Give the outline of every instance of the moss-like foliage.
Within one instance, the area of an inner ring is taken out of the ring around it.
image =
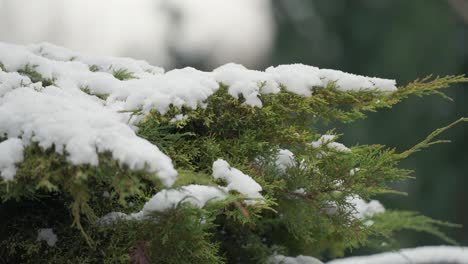
[[[55,80],[52,78],[45,78],[39,73],[34,69],[37,68],[37,65],[34,65],[26,64],[23,69],[18,70],[18,73],[26,76],[30,78],[32,82],[42,82],[42,84],[45,88],[47,86],[54,85]]]
[[[317,129],[336,121],[347,123],[365,117],[366,112],[390,107],[410,95],[442,94],[439,90],[455,83],[468,81],[463,76],[450,76],[442,78],[417,80],[393,93],[374,91],[339,91],[331,84],[324,88],[314,88],[312,97],[304,97],[285,91],[261,96],[263,108],[246,106],[242,97],[237,99],[228,94],[228,87],[221,84],[217,92],[210,96],[203,107],[195,109],[173,107],[164,115],[152,110],[139,124],[138,134],[156,145],[171,158],[179,173],[175,188],[189,184],[222,185],[223,181],[212,178],[211,166],[216,159],[223,158],[236,168],[251,176],[263,187],[264,202],[251,205],[244,204],[241,194],[232,192],[226,200],[208,203],[203,209],[184,203],[163,212],[155,212],[143,220],[118,220],[106,224],[95,220],[111,212],[138,212],[145,202],[162,188],[156,177],[143,171],[132,171],[113,160],[109,154],[100,154],[98,166],[72,165],[52,148],[44,149],[35,144],[26,148],[24,162],[20,163],[14,180],[0,183],[0,263],[264,263],[274,252],[289,255],[308,255],[325,258],[343,255],[346,250],[366,246],[384,245],[395,246],[394,233],[404,229],[431,233],[450,243],[455,243],[440,231],[439,227],[453,227],[454,225],[425,217],[416,213],[392,210],[361,220],[353,216],[354,208],[347,198],[353,195],[368,199],[378,194],[398,193],[389,187],[391,183],[410,179],[411,171],[398,168],[399,162],[413,153],[441,141],[433,138],[465,118],[435,132],[414,147],[402,153],[381,145],[358,145],[351,147],[351,152],[339,152],[325,147],[313,148],[309,143],[327,132]],[[281,170],[275,163],[279,149],[290,149],[295,155],[295,165]],[[37,241],[37,229],[52,227],[59,241],[52,248],[43,241]],[[53,80],[45,80],[35,72],[33,66],[26,66],[20,73],[44,84],[53,84]],[[134,78],[133,74],[123,69],[112,72],[115,78],[122,80]],[[93,95],[87,88],[83,87],[84,92]],[[184,115],[183,119],[174,119],[177,115]],[[98,71],[97,67],[91,66],[90,71]],[[102,100],[106,95],[95,95]]]
[[[124,80],[134,79],[135,77],[132,72],[131,72],[124,68],[119,68],[121,69],[114,69],[112,73],[115,78],[123,81]],[[91,68],[89,69],[92,71],[93,71]]]

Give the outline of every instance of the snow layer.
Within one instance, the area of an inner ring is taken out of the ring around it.
[[[283,172],[289,167],[295,166],[296,164],[294,158],[295,157],[293,153],[289,150],[285,149],[280,149],[276,157],[276,159],[275,164],[278,169]]]
[[[219,159],[214,162],[212,167],[213,173],[214,178],[218,179],[222,179],[226,181],[228,185],[225,189],[228,191],[234,190],[244,195],[248,198],[255,199],[261,199],[264,197],[259,193],[262,191],[262,187],[254,180],[249,176],[243,173],[239,170],[231,167],[225,160]],[[247,204],[253,204],[257,201],[246,201]]]
[[[31,84],[31,82],[29,78],[21,75],[16,72],[8,73],[10,72],[4,72],[0,67],[0,97],[7,93],[8,92],[14,89],[22,86]]]
[[[225,192],[219,188],[210,186],[196,185],[189,185],[176,189],[162,190],[155,195],[145,204],[140,212],[130,215],[135,218],[139,219],[154,211],[161,212],[175,207],[181,203],[189,203],[200,208],[204,207],[207,202],[212,201],[218,201],[223,199],[227,196]]]
[[[50,246],[54,246],[58,240],[57,236],[53,231],[51,228],[46,228],[44,229],[40,229],[38,230],[37,241],[44,241]]]
[[[358,220],[368,220],[364,224],[368,225],[372,225],[374,223],[368,219],[377,214],[385,212],[384,206],[377,200],[372,200],[367,202],[355,194],[354,196],[350,196],[346,197],[346,202],[350,204],[353,208],[346,208],[347,211],[351,213],[352,217]],[[329,202],[324,209],[326,213],[331,214],[336,214],[338,209],[337,203],[333,202]]]
[[[133,130],[121,121],[121,117],[115,112],[104,107],[101,102],[77,90],[66,90],[50,86],[37,91],[28,87],[18,88],[0,98],[0,135],[6,134],[10,137],[21,137],[26,144],[37,142],[41,147],[46,149],[54,146],[56,152],[67,155],[67,159],[75,165],[84,164],[98,165],[98,153],[110,152],[113,158],[135,170],[145,169],[149,172],[156,172],[161,180],[167,185],[171,185],[175,180],[177,173],[172,166],[171,159],[164,155],[156,146],[137,136]]]
[[[321,261],[313,257],[300,255],[296,257],[291,257],[280,255],[275,255],[270,257],[268,263],[273,264],[324,264]]]
[[[372,200],[368,202],[357,196],[352,196],[347,198],[347,202],[353,205],[355,209],[355,211],[353,211],[353,215],[356,219],[360,219],[360,220],[371,217],[376,214],[385,212],[385,209],[382,204],[378,201],[376,200]]]
[[[27,65],[37,65],[36,71],[46,78],[55,78],[57,85],[77,88],[87,86],[91,92],[111,94],[113,99],[125,100],[131,94],[134,98],[133,105],[158,105],[165,101],[165,107],[157,108],[163,113],[171,102],[178,107],[183,104],[194,108],[217,89],[217,82],[221,82],[230,86],[229,93],[235,97],[241,94],[247,99],[246,104],[253,106],[261,106],[261,100],[257,97],[261,94],[278,92],[281,84],[291,92],[306,96],[311,96],[311,87],[325,87],[330,83],[336,83],[339,90],[345,91],[350,90],[373,89],[385,91],[396,91],[395,80],[372,78],[331,70],[327,70],[300,64],[282,65],[269,68],[265,71],[259,71],[249,70],[238,64],[227,64],[216,69],[212,72],[201,72],[191,68],[176,70],[163,74],[161,68],[154,67],[142,61],[134,61],[129,59],[105,58],[93,58],[45,43],[28,46],[22,46],[0,43],[0,61],[8,71],[16,71]],[[118,81],[109,74],[112,70],[125,68],[139,79],[128,81]],[[94,64],[105,71],[91,72],[88,68]]]
[[[0,176],[5,180],[12,180],[16,173],[16,169],[15,164],[23,161],[23,145],[21,140],[17,138],[13,138],[0,142]]]
[[[468,247],[440,246],[426,246],[422,247],[409,249],[403,249],[399,251],[378,254],[367,256],[353,257],[334,260],[327,263],[329,264],[406,264],[440,264],[444,263],[451,264],[468,264]]]
[[[104,224],[108,224],[118,219],[125,220],[142,220],[152,212],[162,212],[171,208],[175,208],[182,203],[189,203],[202,209],[208,202],[223,200],[228,197],[228,192],[234,190],[246,195],[247,198],[254,199],[261,199],[264,197],[259,193],[263,188],[249,176],[234,168],[231,168],[226,161],[219,159],[213,163],[213,177],[225,180],[229,184],[225,187],[221,186],[209,186],[193,184],[174,189],[164,189],[157,193],[147,202],[140,211],[129,215],[119,212],[112,212],[107,214],[99,219],[97,223]],[[256,204],[258,200],[247,200],[244,202],[248,205]]]
[[[92,57],[46,43],[23,46],[0,43],[0,120],[0,135],[9,137],[21,137],[25,147],[35,141],[43,148],[55,147],[56,152],[66,155],[69,161],[75,164],[85,164],[98,165],[98,153],[110,152],[113,158],[132,169],[144,169],[151,173],[155,172],[165,185],[169,186],[175,181],[177,173],[172,165],[171,159],[165,155],[155,146],[134,133],[136,123],[142,120],[142,116],[132,116],[131,112],[139,110],[143,115],[154,109],[165,115],[170,106],[194,108],[204,106],[208,97],[218,90],[220,82],[229,86],[228,93],[235,97],[241,95],[246,99],[245,104],[255,107],[262,107],[261,95],[279,92],[281,86],[291,92],[304,96],[312,96],[312,87],[325,87],[331,83],[336,83],[339,90],[377,89],[384,91],[395,91],[395,81],[361,76],[299,64],[283,65],[268,68],[264,71],[254,71],[237,64],[227,64],[218,68],[211,72],[204,72],[191,68],[177,69],[165,73],[162,68],[152,66],[145,62],[124,58]],[[215,174],[229,182],[227,189],[236,190],[252,198],[260,198],[261,187],[248,176],[235,169],[228,169],[225,163],[223,169],[227,174]],[[43,78],[52,82],[53,86],[45,87],[39,82],[33,84],[29,78],[15,73],[27,67],[39,73]],[[122,81],[117,79],[112,75],[115,70],[125,70],[136,78]],[[338,151],[349,151],[341,143],[328,142],[320,142]],[[106,101],[93,95],[105,95]],[[176,116],[174,121],[182,120],[184,116]],[[11,178],[11,168],[7,178]]]
[[[351,150],[344,145],[340,143],[336,142],[334,142],[334,140],[336,136],[334,135],[323,135],[316,141],[311,142],[311,146],[314,148],[319,148],[325,146],[329,149],[331,149],[340,152],[350,152]]]

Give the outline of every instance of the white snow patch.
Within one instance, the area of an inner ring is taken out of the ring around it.
[[[360,171],[360,168],[354,168],[350,170],[349,175],[349,176],[353,176],[358,172]]]
[[[100,218],[97,222],[101,224],[108,224],[118,219],[127,220],[139,220],[143,219],[152,212],[162,212],[171,208],[175,208],[181,203],[189,203],[202,209],[209,201],[218,201],[223,200],[228,197],[229,190],[235,190],[245,195],[251,199],[260,199],[264,197],[259,193],[263,188],[249,176],[234,168],[231,168],[226,161],[219,159],[213,163],[213,176],[224,180],[228,183],[228,187],[216,186],[218,187],[193,184],[174,189],[164,189],[157,193],[147,202],[139,212],[128,215],[120,212],[112,212]],[[258,200],[248,200],[244,202],[248,205],[257,204]]]
[[[193,185],[184,186],[177,189],[166,189],[162,190],[153,196],[149,201],[144,204],[143,208],[139,212],[128,215],[121,212],[111,212],[100,218],[97,222],[99,224],[109,224],[117,220],[141,220],[148,216],[152,212],[162,212],[169,209],[175,208],[182,203],[189,203],[202,209],[209,201],[219,201],[224,199],[228,196],[223,189],[219,187],[208,186],[192,184]]]
[[[321,261],[313,257],[300,255],[296,257],[291,257],[280,255],[274,255],[269,258],[268,263],[273,264],[324,264]]]
[[[171,123],[175,123],[186,119],[189,117],[187,115],[179,114],[178,113],[175,117],[170,120]]]
[[[21,75],[16,72],[5,72],[0,69],[0,97],[1,97],[8,92],[16,88],[27,85],[31,84],[31,82],[29,78]]]
[[[53,231],[51,228],[43,228],[45,229],[40,229],[38,230],[37,241],[45,241],[50,247],[55,246],[55,245],[58,240],[57,236]]]
[[[0,175],[3,180],[8,181],[13,179],[16,173],[16,169],[15,164],[23,161],[23,144],[21,140],[17,138],[11,138],[4,141],[0,142]]]
[[[334,150],[338,152],[350,152],[351,150],[344,145],[340,143],[336,142],[334,142],[334,140],[336,136],[334,135],[323,135],[316,141],[311,142],[311,146],[314,148],[319,148],[324,146],[330,149]]]
[[[26,144],[36,142],[44,149],[54,146],[56,152],[67,155],[67,159],[75,165],[84,164],[98,165],[98,153],[110,152],[113,158],[135,170],[141,170],[145,169],[149,172],[156,172],[158,177],[167,185],[171,185],[175,180],[177,173],[172,165],[171,159],[162,153],[156,146],[137,136],[129,126],[121,122],[121,116],[103,106],[101,102],[92,98],[78,90],[67,90],[51,86],[38,91],[25,87],[15,89],[0,99],[0,136],[5,134],[11,137],[21,137]]]
[[[327,263],[329,264],[406,264],[439,264],[443,263],[452,264],[468,264],[468,247],[444,246],[425,246],[421,247],[408,249],[404,249],[394,252],[383,253],[367,256],[350,257],[342,259],[333,260]]]
[[[325,87],[333,80],[324,78],[331,71],[342,84],[338,89],[345,90],[353,90],[372,89],[388,91],[396,89],[394,80],[389,80],[365,77],[332,70],[323,70],[310,66],[300,64],[284,65],[269,68],[265,71],[250,70],[241,65],[231,63],[220,67],[211,72],[203,72],[190,68],[170,71],[164,74],[161,68],[154,67],[144,62],[121,58],[99,58],[95,59],[46,43],[27,46],[11,45],[0,42],[0,60],[7,71],[16,71],[23,68],[27,65],[33,66],[44,78],[55,79],[55,83],[62,88],[77,88],[86,87],[93,93],[109,94],[110,100],[106,103],[111,104],[119,100],[125,102],[124,108],[128,110],[142,107],[145,114],[151,108],[155,108],[164,114],[170,104],[179,107],[183,105],[194,108],[203,102],[206,98],[217,90],[219,81],[229,86],[229,93],[236,98],[241,93],[246,100],[245,104],[261,108],[262,104],[260,98],[261,94],[278,93],[280,84],[285,85],[287,90],[303,96],[311,96],[311,87]],[[133,73],[138,78],[121,82],[111,75],[112,70],[123,68]],[[95,65],[104,71],[93,72],[89,70],[90,65]]]
[[[226,193],[218,187],[199,185],[193,184],[176,189],[162,190],[152,197],[143,207],[141,211],[132,215],[133,217],[138,218],[144,217],[149,213],[155,211],[161,212],[176,207],[180,203],[189,203],[200,208],[204,207],[207,202],[212,201],[218,201],[227,197]]]
[[[289,167],[292,167],[296,165],[296,163],[294,159],[295,156],[294,155],[290,150],[284,149],[280,149],[276,157],[276,159],[275,164],[278,169],[283,172]]]
[[[299,195],[306,195],[307,193],[304,188],[299,188],[295,190],[292,192]]]
[[[385,212],[385,208],[383,206],[380,202],[376,200],[372,200],[368,202],[357,196],[349,196],[351,197],[347,197],[347,202],[353,205],[355,209],[355,211],[353,211],[353,215],[355,218],[360,220],[371,217],[376,214]]]
[[[262,187],[254,180],[250,176],[245,174],[239,170],[231,167],[225,160],[219,159],[213,163],[212,171],[213,169],[213,176],[217,179],[222,179],[226,181],[228,185],[227,184],[226,190],[229,191],[234,190],[244,195],[248,198],[255,199],[261,199],[264,197],[259,193],[262,191]],[[253,200],[251,201],[246,201],[247,204],[254,204],[258,201]]]

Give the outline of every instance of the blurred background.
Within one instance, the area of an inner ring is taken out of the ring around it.
[[[67,0],[0,0],[0,41],[26,44],[45,41],[95,55],[126,56],[143,59],[168,69],[190,66],[208,70],[228,62],[236,62],[255,69],[263,69],[269,65],[301,63],[365,75],[396,79],[400,86],[425,75],[468,74],[468,0],[357,0],[353,1],[337,0],[225,0],[221,1],[213,0]],[[447,230],[461,245],[468,246],[468,124],[462,124],[442,136],[454,142],[450,144],[438,145],[409,157],[401,166],[415,171],[416,179],[396,186],[397,190],[409,192],[408,197],[390,196],[378,197],[387,207],[417,211],[434,218],[464,225],[461,229]],[[439,97],[411,98],[393,108],[369,114],[369,118],[345,126],[339,124],[338,132],[345,134],[341,140],[348,145],[361,144],[384,144],[402,151],[422,140],[432,131],[468,114],[468,83],[446,90],[454,102]],[[416,233],[402,233],[399,238],[403,247],[443,244],[443,242],[430,236]]]

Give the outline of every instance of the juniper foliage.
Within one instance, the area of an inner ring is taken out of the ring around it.
[[[375,90],[351,91],[338,91],[332,82],[327,88],[313,88],[313,96],[305,97],[289,92],[283,86],[280,93],[262,95],[263,108],[245,106],[243,97],[235,98],[228,94],[228,87],[224,84],[206,100],[206,107],[194,109],[173,107],[164,115],[152,110],[139,125],[139,135],[156,145],[172,159],[180,174],[174,188],[190,184],[215,185],[222,183],[211,176],[211,166],[217,158],[224,158],[234,167],[253,177],[263,188],[264,202],[246,206],[240,193],[232,192],[226,200],[208,203],[203,209],[181,202],[176,208],[153,214],[146,220],[118,220],[106,225],[95,221],[107,213],[117,211],[127,213],[138,211],[149,198],[163,188],[162,184],[143,171],[134,171],[120,165],[107,154],[100,155],[98,166],[72,165],[52,148],[44,149],[36,144],[26,148],[24,161],[20,163],[14,181],[0,181],[0,263],[265,263],[274,252],[289,255],[308,255],[324,258],[341,256],[349,249],[386,245],[385,249],[398,247],[394,234],[402,230],[424,231],[439,237],[447,243],[455,243],[439,229],[445,227],[456,227],[456,225],[432,219],[414,212],[392,210],[361,220],[352,216],[355,209],[346,197],[358,195],[366,200],[376,195],[400,193],[390,187],[392,183],[411,179],[411,171],[399,168],[400,161],[417,151],[443,141],[435,139],[441,132],[466,119],[462,119],[436,131],[407,151],[398,152],[393,148],[380,145],[354,145],[351,152],[341,152],[328,149],[324,156],[325,147],[314,148],[309,144],[326,132],[336,134],[334,130],[322,131],[318,128],[336,121],[347,123],[366,117],[366,113],[390,107],[411,95],[421,96],[434,94],[446,97],[440,90],[452,84],[468,81],[463,75],[419,79],[393,93],[386,93]],[[37,240],[37,229],[53,225],[59,241],[53,248]],[[275,164],[279,149],[290,149],[295,155],[295,165],[281,171]],[[53,85],[54,80],[44,79],[35,69],[34,65],[27,65],[20,73],[43,85]],[[125,80],[136,77],[125,68],[112,71],[115,78]],[[174,122],[173,118],[182,113],[185,118]],[[90,71],[100,71],[99,66],[92,65]],[[104,101],[107,95],[93,94]],[[83,86],[82,91],[92,95],[90,90]],[[133,114],[141,114],[140,109],[133,109]],[[359,167],[354,176],[349,172]]]

